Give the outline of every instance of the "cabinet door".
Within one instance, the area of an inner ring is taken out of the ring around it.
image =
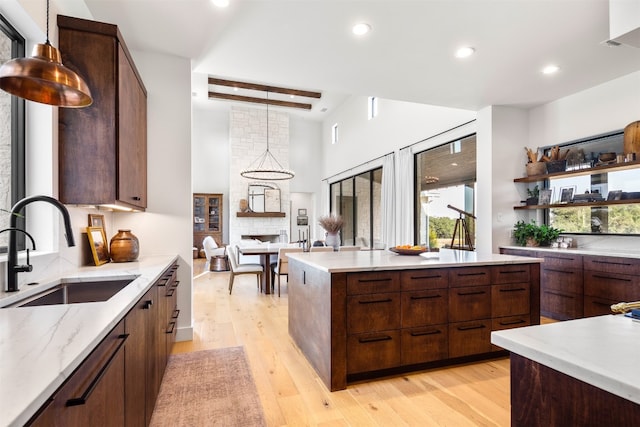
[[[124,322],[120,322],[67,380],[54,396],[43,411],[30,421],[29,425],[38,426],[58,426],[62,427],[73,426],[107,426],[119,427],[123,426],[125,421],[124,370],[125,361],[123,347],[128,337],[124,333]]]
[[[347,340],[347,373],[350,374],[384,369],[396,367],[400,365],[401,359],[400,331],[398,330],[369,333],[349,336]]]
[[[159,361],[158,352],[160,333],[158,326],[159,308],[159,292],[157,283],[150,289],[153,299],[153,303],[148,308],[148,321],[146,331],[146,341],[148,346],[145,376],[146,374],[145,400],[146,398],[145,410],[147,421],[147,425],[149,424],[158,394],[161,381],[159,374]]]
[[[414,327],[448,323],[448,289],[436,289],[431,290],[412,292],[403,292],[401,303],[402,316],[401,323],[403,328],[407,328]]]
[[[490,337],[491,331],[491,319],[482,320],[449,324],[449,357],[452,358],[484,353],[491,352],[491,347]]]
[[[402,329],[401,342],[402,347],[401,356],[403,365],[409,365],[447,359],[448,357],[448,326],[447,324],[419,328],[407,329]]]
[[[492,318],[526,314],[530,313],[530,291],[529,282],[524,283],[493,285],[491,288],[491,302]]]
[[[118,101],[119,105],[118,126],[119,133],[118,150],[118,201],[141,208],[146,208],[147,200],[146,188],[147,184],[147,154],[146,150],[147,140],[147,113],[146,94],[121,45],[118,45],[119,93]]]
[[[152,287],[136,304],[125,318],[125,330],[130,335],[125,347],[125,385],[126,407],[126,427],[147,425],[151,415],[147,413],[146,394],[147,386],[146,367],[148,362],[150,349],[147,342],[147,331],[150,326],[151,306],[156,303],[156,287]]]
[[[459,268],[451,268],[449,271],[449,287],[487,285],[491,283],[491,272],[490,267],[461,267]]]
[[[479,319],[487,319],[491,317],[491,293],[490,286],[473,286],[469,287],[465,287],[449,289],[449,322],[456,322]]]
[[[394,293],[383,293],[377,294],[352,296],[347,298],[347,330],[349,334],[353,334],[370,331],[376,331],[396,329],[400,329],[400,293],[396,292]]]

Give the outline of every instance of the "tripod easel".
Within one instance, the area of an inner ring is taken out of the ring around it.
[[[462,249],[472,251],[474,250],[473,240],[469,231],[467,223],[466,217],[469,217],[473,219],[477,219],[474,215],[470,213],[454,207],[448,204],[447,207],[458,212],[459,213],[459,217],[456,221],[452,238],[450,246],[452,248]],[[458,242],[457,246],[455,245],[456,235],[458,236]]]

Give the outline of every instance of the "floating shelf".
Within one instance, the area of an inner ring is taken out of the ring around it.
[[[636,204],[640,203],[640,199],[627,199],[623,200],[614,200],[593,202],[571,203],[554,204],[544,205],[535,205],[515,206],[514,209],[517,210],[544,209],[555,208],[571,208],[586,207],[607,206],[611,205],[632,204]]]
[[[631,169],[637,169],[640,165],[640,161],[632,161],[634,162],[616,163],[607,165],[595,166],[590,168],[568,171],[559,172],[555,173],[523,177],[514,179],[514,182],[536,182],[551,178],[559,178],[573,176],[593,175],[593,174],[616,171]]]
[[[237,212],[236,215],[238,217],[246,217],[263,218],[267,218],[269,217],[274,218],[281,218],[286,216],[287,215],[283,212]]]

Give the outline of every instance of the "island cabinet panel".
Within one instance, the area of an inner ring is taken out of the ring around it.
[[[431,269],[425,270],[405,271],[401,272],[400,281],[402,291],[413,291],[431,289],[439,289],[448,287],[448,270],[444,269]]]
[[[491,286],[473,286],[467,287],[454,288],[449,290],[449,322],[455,322],[480,319],[487,319],[491,317]]]
[[[568,320],[583,317],[583,293],[584,289],[583,282],[582,256],[573,254],[558,254],[538,251],[537,256],[544,259],[541,268],[541,314],[559,320]]]
[[[448,324],[440,324],[418,328],[402,329],[401,344],[401,359],[402,365],[411,365],[448,359],[449,355],[448,340]]]
[[[491,288],[491,317],[494,318],[526,314],[530,313],[530,290],[529,281],[518,283],[493,285]]]
[[[491,351],[491,344],[490,340],[491,330],[491,319],[484,319],[465,322],[449,323],[449,357],[453,358],[473,355],[487,353]]]
[[[393,368],[400,365],[401,357],[400,330],[390,330],[354,335],[349,335],[347,341],[347,372],[351,374]]]
[[[347,326],[349,334],[353,334],[370,331],[376,331],[394,329],[399,329],[401,324],[400,319],[400,292],[394,293],[380,293],[365,295],[350,296],[347,300]]]
[[[420,326],[442,324],[448,323],[448,288],[431,290],[410,292],[402,292],[401,311],[401,324],[402,328],[410,328]]]
[[[372,272],[370,273],[351,273],[347,275],[347,291],[348,295],[367,294],[385,292],[394,292],[400,290],[400,272]]]
[[[121,426],[125,424],[124,416],[125,412],[125,370],[124,345],[127,339],[124,329],[124,322],[120,322],[102,341],[33,418],[26,425],[47,427],[56,426],[64,427],[71,426]]]
[[[449,287],[469,286],[489,285],[491,281],[491,272],[490,267],[466,267],[462,268],[453,268],[449,269]]]

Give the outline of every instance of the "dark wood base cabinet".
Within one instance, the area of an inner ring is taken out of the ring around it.
[[[480,358],[494,357],[505,352],[490,343],[491,331],[539,323],[539,265],[535,263],[424,269],[418,270],[336,273],[330,274],[293,259],[289,266],[289,333],[331,391],[345,389],[348,381]]]
[[[165,270],[160,277],[131,310],[31,420],[28,425],[39,426],[86,426],[143,427],[149,425],[168,358],[175,340],[175,326],[179,312],[176,303],[176,274],[178,267],[177,262]]]
[[[635,425],[640,417],[640,405],[615,395],[521,356],[511,353],[511,426],[516,427],[579,426],[586,427],[618,426]]]

